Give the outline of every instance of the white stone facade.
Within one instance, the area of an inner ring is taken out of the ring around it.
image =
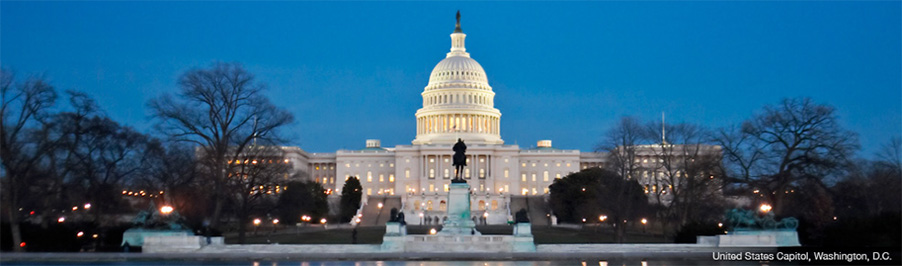
[[[494,107],[494,93],[480,64],[471,58],[464,45],[465,34],[458,30],[451,34],[452,48],[443,60],[436,65],[423,92],[423,107],[416,112],[416,136],[411,145],[398,145],[394,147],[382,147],[378,140],[366,140],[365,148],[358,150],[340,150],[335,153],[307,153],[297,147],[285,148],[295,170],[308,173],[309,179],[320,183],[337,198],[346,179],[353,176],[360,179],[364,197],[378,197],[397,196],[401,198],[403,209],[410,225],[432,220],[435,225],[445,215],[448,186],[455,172],[451,164],[453,152],[451,147],[460,138],[467,144],[467,165],[463,174],[471,188],[472,214],[490,224],[506,223],[517,210],[509,211],[510,195],[545,195],[554,180],[589,167],[604,167],[607,154],[553,148],[551,140],[538,140],[536,148],[522,149],[517,145],[505,145],[500,132],[500,111]]]

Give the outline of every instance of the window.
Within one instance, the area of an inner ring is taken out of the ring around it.
[[[484,179],[485,177],[485,169],[479,169],[479,177]]]
[[[569,163],[567,163],[566,166],[569,167],[572,165]]]
[[[434,184],[429,184],[429,190],[430,192],[434,192],[435,188],[434,189]]]
[[[429,177],[430,179],[434,179],[435,177],[435,169],[429,169]]]
[[[464,174],[466,178],[470,178],[470,170],[469,168],[465,168],[464,170]]]
[[[447,179],[450,177],[449,172],[450,172],[449,169],[444,169],[444,178]]]
[[[371,188],[367,188],[367,195],[372,195],[372,189]]]
[[[532,163],[531,165],[532,167],[536,167],[536,163]]]
[[[521,174],[521,182],[526,182],[527,180],[525,172],[524,174]]]
[[[389,174],[389,182],[394,182],[394,174]]]
[[[556,174],[556,178],[555,176],[556,179],[561,179],[561,174],[560,173]]]
[[[445,201],[443,200],[441,200],[439,205],[440,205],[439,207],[440,211],[446,211],[446,205],[447,205]]]
[[[432,163],[434,163],[434,158],[429,158],[429,162]]]
[[[562,165],[559,163],[557,163],[556,166],[559,167]]]
[[[484,158],[480,158],[479,161],[481,163],[483,163],[485,159]]]
[[[491,203],[491,210],[495,211],[496,210],[498,209],[498,204],[497,200],[492,200]]]
[[[548,180],[549,182],[549,173],[548,171],[544,171],[543,174],[543,181],[547,182]]]
[[[549,188],[547,187],[545,188],[544,189],[544,194],[549,194]]]
[[[427,200],[427,204],[426,208],[428,211],[432,211],[433,209],[433,203],[430,199],[428,202]]]
[[[504,169],[504,176],[505,178],[509,178],[509,169]]]
[[[405,169],[405,178],[410,178],[410,169]]]
[[[530,176],[532,176],[532,180],[534,183],[537,179],[536,178],[536,174],[534,173]]]
[[[449,192],[449,184],[444,184],[444,188],[443,186],[445,192]]]
[[[486,207],[486,204],[484,200],[480,200],[478,203],[478,210],[483,211],[485,211]]]
[[[446,163],[450,161],[449,160],[448,158],[444,158],[444,162]]]
[[[414,202],[414,210],[420,210],[420,205],[421,207],[420,200],[419,202],[418,200]]]
[[[384,182],[384,174],[380,174],[379,177],[379,182]]]
[[[372,182],[372,173],[368,171],[367,174],[367,182]]]
[[[384,167],[384,164],[380,164],[380,167]]]
[[[390,163],[389,166],[390,167],[394,167],[394,163]]]
[[[522,167],[526,167],[526,163],[522,163],[521,165]]]
[[[509,192],[509,185],[504,185],[504,190],[505,192]]]
[[[345,164],[346,168],[350,168],[350,164]]]

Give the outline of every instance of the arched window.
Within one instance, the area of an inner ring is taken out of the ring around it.
[[[428,211],[432,211],[433,209],[433,203],[430,199],[428,202],[427,200],[426,209]]]
[[[414,202],[414,210],[420,210],[420,200],[419,202],[418,200]]]
[[[446,211],[446,202],[444,200],[440,201],[440,203],[439,210],[442,211]]]
[[[486,204],[484,200],[480,200],[478,203],[478,210],[483,211],[486,209]]]
[[[493,210],[493,211],[498,209],[498,204],[497,200],[492,200],[491,203],[491,210]]]

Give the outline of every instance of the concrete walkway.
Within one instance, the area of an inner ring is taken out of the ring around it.
[[[277,260],[292,261],[315,260],[351,260],[384,261],[409,260],[414,261],[441,261],[445,260],[462,261],[506,261],[510,260],[527,261],[612,261],[635,260],[658,260],[681,261],[685,260],[710,261],[713,252],[741,252],[748,251],[775,252],[774,248],[710,248],[695,250],[647,250],[632,252],[609,252],[603,251],[571,253],[536,252],[532,253],[337,253],[307,253],[303,254],[291,253],[231,253],[215,254],[193,253],[159,253],[155,254],[141,253],[0,253],[0,262],[28,261],[43,262],[64,261],[77,262],[124,261],[171,260],[231,261]]]

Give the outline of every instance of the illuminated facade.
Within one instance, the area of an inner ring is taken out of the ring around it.
[[[445,213],[448,185],[455,174],[451,164],[453,152],[451,146],[460,138],[467,144],[467,165],[462,175],[472,188],[471,200],[474,216],[485,217],[488,224],[505,224],[517,210],[510,210],[511,196],[542,196],[548,193],[548,188],[554,180],[588,167],[603,167],[606,162],[606,154],[553,148],[551,140],[538,140],[536,148],[522,149],[517,145],[504,144],[500,130],[501,112],[494,107],[494,93],[483,68],[465,49],[465,35],[458,24],[451,36],[452,43],[450,52],[434,68],[422,94],[422,107],[416,113],[416,136],[411,145],[398,145],[394,147],[382,147],[379,140],[366,140],[365,148],[358,150],[340,150],[334,153],[307,153],[295,146],[286,154],[297,171],[308,173],[310,179],[333,191],[332,196],[337,198],[347,177],[359,177],[365,198],[400,198],[401,208],[407,215],[408,222],[416,223],[420,215],[440,219]]]

